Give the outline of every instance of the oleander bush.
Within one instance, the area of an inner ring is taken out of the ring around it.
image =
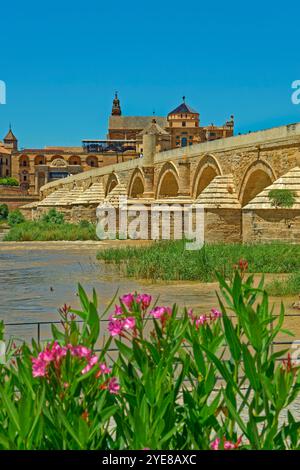
[[[272,345],[282,330],[284,310],[282,305],[279,316],[275,317],[262,282],[254,288],[253,277],[245,274],[247,264],[241,261],[229,281],[217,273],[222,294],[218,300],[219,305],[210,312],[198,314],[191,310],[179,311],[176,305],[172,307],[159,305],[147,294],[130,293],[122,296],[113,309],[114,298],[105,312],[99,314],[96,293],[90,299],[80,285],[78,291],[81,304],[80,310],[73,310],[66,305],[60,310],[62,329],[53,326],[51,340],[41,344],[8,345],[6,363],[0,365],[0,449],[175,449],[252,450],[275,449],[300,449],[300,427],[293,405],[299,394],[299,368],[284,351],[273,351]],[[100,321],[108,316],[109,322]]]

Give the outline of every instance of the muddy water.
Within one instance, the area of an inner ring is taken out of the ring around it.
[[[105,248],[106,244],[72,243],[63,244],[59,243],[22,244],[0,243],[0,317],[6,323],[24,323],[59,320],[57,308],[65,303],[77,308],[79,300],[76,294],[78,280],[89,293],[94,286],[98,294],[100,306],[104,309],[118,289],[120,294],[135,290],[151,293],[154,298],[159,297],[159,304],[169,304],[176,303],[181,306],[193,307],[197,312],[206,312],[217,305],[215,292],[218,287],[216,283],[204,284],[196,282],[153,283],[136,280],[129,280],[121,276],[117,269],[110,265],[101,263],[96,260],[96,253],[98,249]],[[291,305],[297,298],[283,298],[286,309],[286,313],[299,316],[286,317],[285,326],[292,329],[298,339],[300,339],[300,311],[292,310]],[[10,333],[25,337],[34,335],[36,327],[28,325],[27,327],[17,325],[7,328]],[[277,310],[281,300],[276,297],[275,301]]]

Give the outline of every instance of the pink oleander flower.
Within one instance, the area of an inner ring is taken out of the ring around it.
[[[48,368],[52,362],[57,370],[59,369],[62,359],[67,355],[68,350],[73,357],[77,357],[81,359],[85,359],[87,363],[80,373],[85,374],[91,370],[95,365],[98,361],[98,357],[96,355],[92,355],[92,351],[85,346],[80,345],[74,346],[70,344],[66,347],[65,346],[61,346],[55,341],[52,346],[48,345],[43,351],[39,353],[37,358],[31,358],[32,364],[32,369],[33,377],[42,377],[47,376]]]
[[[205,314],[201,315],[200,316],[200,317],[195,319],[195,323],[196,329],[198,329],[200,325],[201,326],[207,323],[208,318],[207,317]]]
[[[116,336],[121,335],[124,327],[124,321],[120,319],[116,319],[112,317],[111,318],[109,322],[108,328],[111,335],[112,336]]]
[[[128,317],[124,320],[123,324],[123,328],[126,329],[134,329],[135,325],[135,318],[133,317]]]
[[[98,361],[98,357],[95,355],[88,360],[88,363],[81,372],[83,374],[85,374],[91,370]]]
[[[99,373],[102,374],[109,374],[111,373],[111,369],[107,367],[105,363],[101,363],[99,366],[99,370],[100,368]]]
[[[131,309],[133,303],[135,299],[133,294],[131,293],[127,294],[126,294],[121,297],[120,300],[128,309]]]
[[[82,358],[89,358],[90,354],[91,356],[91,351],[89,348],[80,345],[76,346],[69,345],[69,349],[70,349],[72,355],[75,356]]]
[[[221,440],[220,438],[216,438],[210,445],[210,448],[213,450],[219,450],[219,447]]]
[[[31,358],[32,364],[32,373],[33,377],[43,377],[46,375],[47,371],[47,363],[39,358]]]
[[[115,305],[115,315],[122,315],[123,313],[122,307],[119,305]]]
[[[237,449],[240,445],[242,440],[242,436],[240,436],[237,441],[238,442],[234,443],[228,440],[225,440],[225,438],[223,438],[224,443],[223,446],[224,450],[233,450]],[[221,450],[220,447],[221,440],[220,438],[216,438],[210,445],[210,448],[213,450]]]
[[[111,394],[118,394],[119,390],[120,390],[120,386],[117,381],[117,379],[116,377],[112,377],[108,383],[108,389]]]
[[[54,360],[54,352],[46,348],[46,350],[40,353],[39,356],[40,360],[46,362],[50,362]]]
[[[144,310],[145,310],[150,306],[152,298],[151,295],[145,294],[139,294],[136,298],[136,302],[139,303],[143,311]]]
[[[194,313],[192,308],[190,308],[187,312],[187,314],[189,318],[194,319]]]
[[[229,441],[225,441],[224,444],[224,450],[231,450],[235,449],[235,444]]]
[[[171,315],[171,309],[168,307],[164,307],[158,306],[151,310],[150,312],[150,316],[151,314],[154,318],[159,319],[165,315]]]
[[[217,319],[222,317],[222,313],[218,310],[214,308],[212,308],[211,311],[211,318],[213,319]]]

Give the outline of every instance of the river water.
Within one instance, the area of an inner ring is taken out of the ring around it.
[[[13,323],[25,323],[60,320],[57,309],[65,303],[75,308],[80,304],[77,294],[77,283],[81,283],[89,294],[94,286],[98,294],[100,308],[104,309],[117,291],[122,294],[132,291],[146,292],[151,294],[154,298],[159,297],[159,304],[163,305],[176,303],[181,306],[193,307],[198,313],[204,313],[218,305],[215,293],[218,287],[216,283],[205,284],[196,282],[189,282],[153,283],[124,278],[116,268],[109,264],[105,264],[96,260],[96,253],[98,249],[105,248],[103,242],[95,244],[81,243],[26,243],[18,244],[1,242],[0,247],[0,317],[6,324]],[[36,325],[15,325],[7,327],[9,333],[28,338],[35,335]],[[292,329],[300,339],[300,317],[293,316],[286,319],[286,326]],[[295,315],[300,312],[292,309],[291,305],[297,298],[283,298],[286,308],[286,313]],[[281,299],[274,299],[277,311]]]

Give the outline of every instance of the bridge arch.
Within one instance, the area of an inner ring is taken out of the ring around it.
[[[114,172],[109,175],[106,186],[105,195],[106,196],[120,183],[119,179],[116,173]]]
[[[128,195],[129,197],[133,198],[137,198],[141,196],[144,192],[145,188],[144,176],[142,172],[138,167],[133,173],[129,184]]]
[[[202,157],[200,161],[197,166],[194,176],[192,190],[192,196],[195,200],[201,193],[210,183],[215,177],[222,174],[222,170],[217,160],[214,156],[209,154]]]
[[[273,183],[277,179],[274,171],[270,165],[266,161],[262,160],[258,160],[251,164],[247,169],[243,177],[240,189],[239,196],[240,201],[243,208],[247,204],[258,194],[265,188]]]
[[[179,187],[179,177],[177,169],[175,165],[171,162],[168,162],[163,165],[158,178],[157,191],[156,197],[158,198],[163,197],[161,198],[168,197],[175,197],[178,195]]]

